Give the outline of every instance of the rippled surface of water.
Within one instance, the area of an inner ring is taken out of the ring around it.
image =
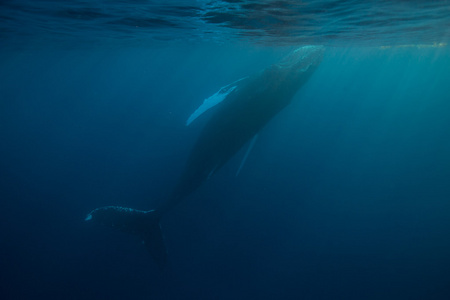
[[[31,0],[0,1],[0,41],[12,43],[56,41],[61,42],[103,42],[107,41],[132,42],[146,42],[182,40],[214,40],[220,42],[243,39],[268,45],[318,43],[328,45],[392,45],[445,43],[450,37],[450,0],[428,1],[375,1],[371,0],[361,1],[314,0],[304,1],[283,0],[269,1],[245,1],[237,0],[215,1],[157,1],[135,0],[128,1],[112,0],[82,1]]]

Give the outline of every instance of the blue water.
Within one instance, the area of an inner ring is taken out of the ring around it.
[[[313,1],[302,4],[291,1],[177,1],[170,5],[149,1],[1,1],[0,10],[0,299],[450,299],[450,98],[449,1]],[[82,221],[93,208],[106,205],[119,205],[151,210],[167,198],[204,123],[197,121],[187,128],[186,119],[203,101],[225,85],[255,73],[282,58],[290,49],[310,43],[327,45],[324,60],[307,84],[300,89],[292,104],[273,119],[260,134],[239,176],[235,176],[246,150],[241,151],[197,191],[163,219],[162,225],[170,260],[164,272],[159,270],[137,238]]]

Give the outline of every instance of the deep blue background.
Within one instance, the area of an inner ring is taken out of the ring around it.
[[[329,48],[320,68],[297,95],[294,103],[279,115],[264,129],[239,176],[234,176],[244,153],[239,154],[199,190],[164,219],[162,224],[169,253],[169,267],[161,273],[136,238],[82,222],[92,208],[105,205],[121,205],[150,210],[167,197],[204,122],[200,120],[188,127],[183,124],[192,111],[206,98],[228,83],[258,71],[280,58],[289,49],[279,48],[191,44],[151,48],[3,51],[0,60],[0,212],[0,274],[2,299],[379,299],[450,299],[450,114],[449,87],[450,54],[447,48]]]

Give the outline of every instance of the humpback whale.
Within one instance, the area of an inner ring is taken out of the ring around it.
[[[310,77],[318,67],[323,57],[324,46],[304,46],[293,51],[279,62],[270,66],[259,73],[239,80],[222,88],[214,95],[206,100],[201,107],[194,112],[188,120],[188,124],[210,109],[210,118],[206,123],[192,149],[178,182],[168,199],[155,209],[151,210],[141,210],[116,206],[106,206],[95,209],[88,214],[85,220],[101,224],[137,235],[141,238],[147,249],[159,267],[163,268],[167,260],[167,254],[160,225],[161,217],[165,215],[182,200],[192,193],[204,182],[213,175],[235,154],[250,141],[251,147],[258,133],[273,117],[290,103],[298,90]]]

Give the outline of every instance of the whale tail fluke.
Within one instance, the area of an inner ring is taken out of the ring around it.
[[[161,269],[165,266],[167,259],[167,254],[160,225],[160,214],[155,210],[145,211],[117,206],[104,206],[96,209],[90,212],[84,220],[97,223],[125,232],[137,235],[141,238],[144,245],[157,264]]]

